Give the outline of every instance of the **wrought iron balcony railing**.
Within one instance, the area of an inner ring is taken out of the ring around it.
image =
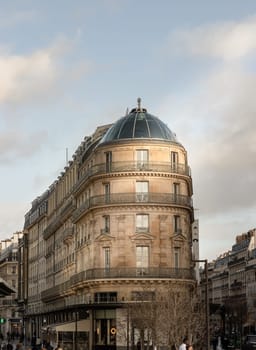
[[[134,267],[128,268],[130,267],[123,267],[119,268],[112,268],[104,269],[106,268],[90,269],[82,272],[71,277],[71,283],[73,284],[78,283],[84,280],[84,279],[88,280],[101,279],[110,279],[115,278],[119,279],[124,278],[162,278],[185,279],[193,279],[194,274],[193,272],[194,270],[183,268],[146,267],[140,268]]]
[[[125,279],[181,279],[194,280],[195,277],[193,269],[185,268],[143,267],[144,268],[130,267],[120,267],[116,268],[107,268],[109,269],[102,268],[90,269],[83,271],[71,276],[70,280],[62,284],[53,287],[46,290],[42,292],[42,299],[45,300],[49,299],[53,299],[62,295],[68,294],[68,290],[88,281],[96,280]]]
[[[90,198],[86,201],[78,208],[74,212],[72,216],[73,221],[75,221],[89,209],[93,207],[101,206],[106,205],[116,205],[141,203],[146,204],[171,205],[183,206],[185,207],[192,208],[192,198],[188,196],[175,194],[171,193],[117,193],[105,195],[101,195],[95,196]]]
[[[97,164],[88,169],[84,175],[78,180],[74,187],[74,192],[78,191],[81,186],[91,177],[96,175],[112,173],[131,172],[159,172],[179,174],[189,176],[191,175],[190,167],[184,164],[171,164],[171,162],[134,162],[136,161],[129,162],[125,162],[119,161],[121,162],[113,162],[110,164],[103,163],[101,164]]]
[[[73,201],[73,198],[69,198],[66,202],[64,202],[61,208],[60,212],[60,216],[63,218],[68,215],[75,209],[75,205]]]
[[[63,240],[63,241],[67,241],[68,239],[72,238],[74,231],[74,226],[70,226],[72,227],[66,227],[63,232],[62,234]]]

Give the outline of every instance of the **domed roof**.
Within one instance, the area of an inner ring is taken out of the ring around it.
[[[176,136],[159,118],[148,113],[146,109],[140,107],[140,99],[138,99],[138,107],[131,110],[130,113],[123,117],[122,117],[113,124],[102,139],[100,143],[104,143],[109,142],[116,140],[127,139],[139,139],[143,138],[150,139],[158,139],[165,140],[173,142],[178,143]]]

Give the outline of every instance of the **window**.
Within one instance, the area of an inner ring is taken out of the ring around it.
[[[131,294],[131,299],[134,301],[154,301],[155,299],[155,292],[149,291],[132,291]]]
[[[180,225],[180,216],[178,215],[174,215],[173,220],[173,227],[174,233],[179,234],[183,233],[182,232]]]
[[[111,171],[112,159],[112,152],[107,152],[105,153],[106,161],[106,172],[110,172]]]
[[[149,247],[147,246],[137,246],[136,249],[136,266],[137,268],[144,267],[148,267],[149,264],[148,263],[149,256],[148,251],[149,253]]]
[[[110,248],[108,247],[104,248],[103,247],[104,253],[104,268],[107,270],[111,269],[110,268]]]
[[[136,217],[136,232],[148,232],[149,228],[149,216],[146,214],[137,214]]]
[[[105,203],[109,203],[110,201],[110,185],[111,184],[107,183],[105,184],[104,185],[104,189],[105,199]]]
[[[173,190],[174,196],[176,196],[180,194],[180,184],[178,183],[173,183]]]
[[[149,247],[147,246],[137,246],[136,249],[136,265],[137,275],[143,275],[147,273],[147,270],[149,266]]]
[[[171,155],[171,164],[172,170],[176,170],[178,166],[178,154],[177,152],[173,152],[172,150]]]
[[[174,266],[175,268],[179,268],[180,264],[179,260],[180,260],[179,248],[175,248],[174,253]]]
[[[104,227],[101,231],[102,235],[103,234],[109,233],[110,229],[110,217],[109,215],[105,215],[104,217],[103,215],[104,223]]]
[[[137,181],[136,184],[136,201],[141,202],[147,202],[148,200],[148,182],[146,181]]]
[[[117,292],[99,292],[94,294],[94,298],[95,302],[99,303],[102,302],[104,303],[109,302],[116,302],[117,300]]]
[[[108,348],[115,348],[116,346],[116,333],[110,331],[116,329],[116,311],[112,309],[109,309],[105,310],[101,308],[100,310],[95,310],[94,337],[94,342],[96,346],[99,345],[101,349]],[[104,293],[107,295],[95,295],[95,303],[98,297],[102,298],[101,299],[106,297],[106,296],[112,298],[113,297],[109,294],[115,294],[113,293]],[[99,294],[101,293],[96,293]]]
[[[136,150],[136,155],[137,167],[140,168],[144,168],[146,164],[147,166],[148,160],[148,150]]]

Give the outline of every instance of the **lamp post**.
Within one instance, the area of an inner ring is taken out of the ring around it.
[[[23,336],[24,348],[26,349],[27,344],[26,337],[27,339],[26,330],[26,323],[25,312],[25,308],[23,311]]]
[[[77,325],[78,321],[78,315],[79,311],[77,309],[75,312],[75,338],[74,336],[75,340],[74,349],[77,350],[77,333],[78,329],[77,329],[78,327],[78,323]]]
[[[207,346],[207,350],[210,350],[210,336],[209,317],[209,300],[208,281],[208,260],[206,259],[202,259],[204,260],[192,260],[192,262],[204,263],[205,275],[205,308],[206,326],[206,330]]]

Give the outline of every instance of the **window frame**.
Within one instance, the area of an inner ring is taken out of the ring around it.
[[[136,233],[145,233],[149,232],[149,214],[142,213],[138,213],[137,215],[136,213],[136,230],[135,228]]]
[[[182,233],[181,224],[181,219],[180,215],[174,215],[173,218],[173,230],[175,234],[180,234]]]

